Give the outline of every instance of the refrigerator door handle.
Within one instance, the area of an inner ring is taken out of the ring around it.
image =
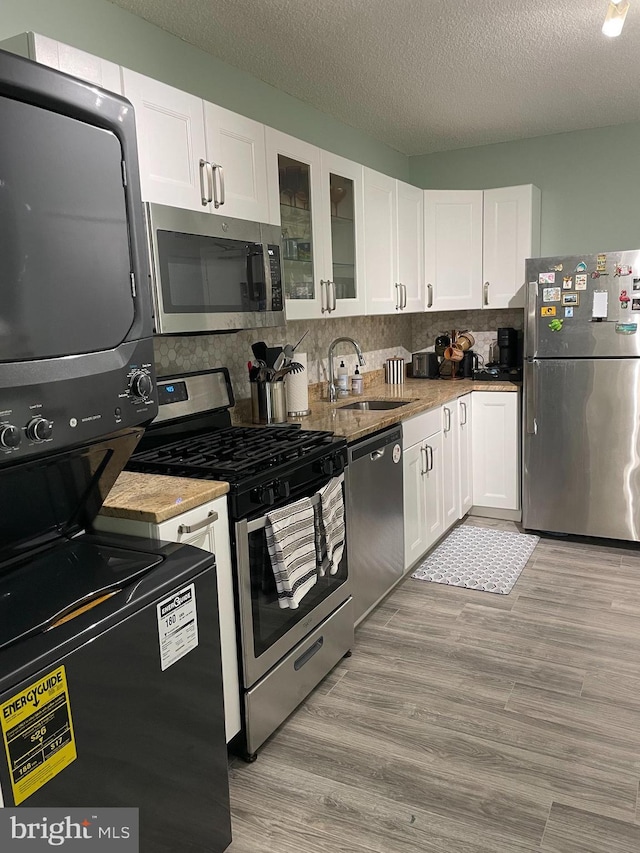
[[[537,282],[528,282],[527,314],[526,333],[526,347],[525,358],[531,358],[535,356],[538,344],[537,337],[537,306],[538,286]]]
[[[536,411],[535,384],[536,379],[534,374],[535,366],[533,362],[529,361],[525,361],[524,366],[525,413],[525,423],[526,433],[532,435],[537,434],[537,424],[535,416]]]

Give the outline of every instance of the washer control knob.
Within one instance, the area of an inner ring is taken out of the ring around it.
[[[27,425],[26,432],[29,439],[35,442],[42,442],[50,438],[52,434],[52,424],[50,421],[43,417],[38,416],[33,418]]]
[[[142,399],[147,399],[153,391],[153,383],[151,378],[147,372],[143,371],[136,371],[131,378],[129,388],[130,392],[134,397]]]
[[[19,429],[13,425],[9,424],[6,424],[0,427],[0,446],[9,449],[18,447],[21,442],[21,434]]]

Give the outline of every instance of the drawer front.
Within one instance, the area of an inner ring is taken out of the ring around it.
[[[253,754],[260,746],[295,709],[351,648],[354,641],[354,620],[352,599],[348,598],[341,606],[299,644],[260,682],[245,695],[247,751]]]
[[[420,414],[408,420],[403,422],[403,446],[406,449],[423,440],[434,433],[441,431],[442,416],[440,407],[436,408]]]

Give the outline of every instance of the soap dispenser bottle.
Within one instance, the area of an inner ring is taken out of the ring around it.
[[[343,397],[348,395],[349,388],[348,387],[348,372],[343,360],[341,360],[340,365],[337,370],[337,386],[338,396]]]

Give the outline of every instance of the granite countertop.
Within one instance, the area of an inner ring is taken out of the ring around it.
[[[519,392],[520,385],[509,382],[484,382],[469,380],[443,380],[407,379],[404,384],[394,385],[378,382],[367,387],[363,395],[343,398],[332,404],[323,399],[310,401],[311,415],[301,418],[290,418],[289,423],[300,423],[303,430],[329,431],[346,438],[350,442],[444,404],[472,391],[507,392]],[[353,402],[380,399],[409,401],[407,405],[388,410],[367,411],[347,410],[340,408]],[[239,424],[249,425],[251,421],[235,420]]]
[[[100,515],[154,523],[160,523],[226,494],[229,490],[229,483],[169,476],[143,474],[123,471],[105,500]]]

